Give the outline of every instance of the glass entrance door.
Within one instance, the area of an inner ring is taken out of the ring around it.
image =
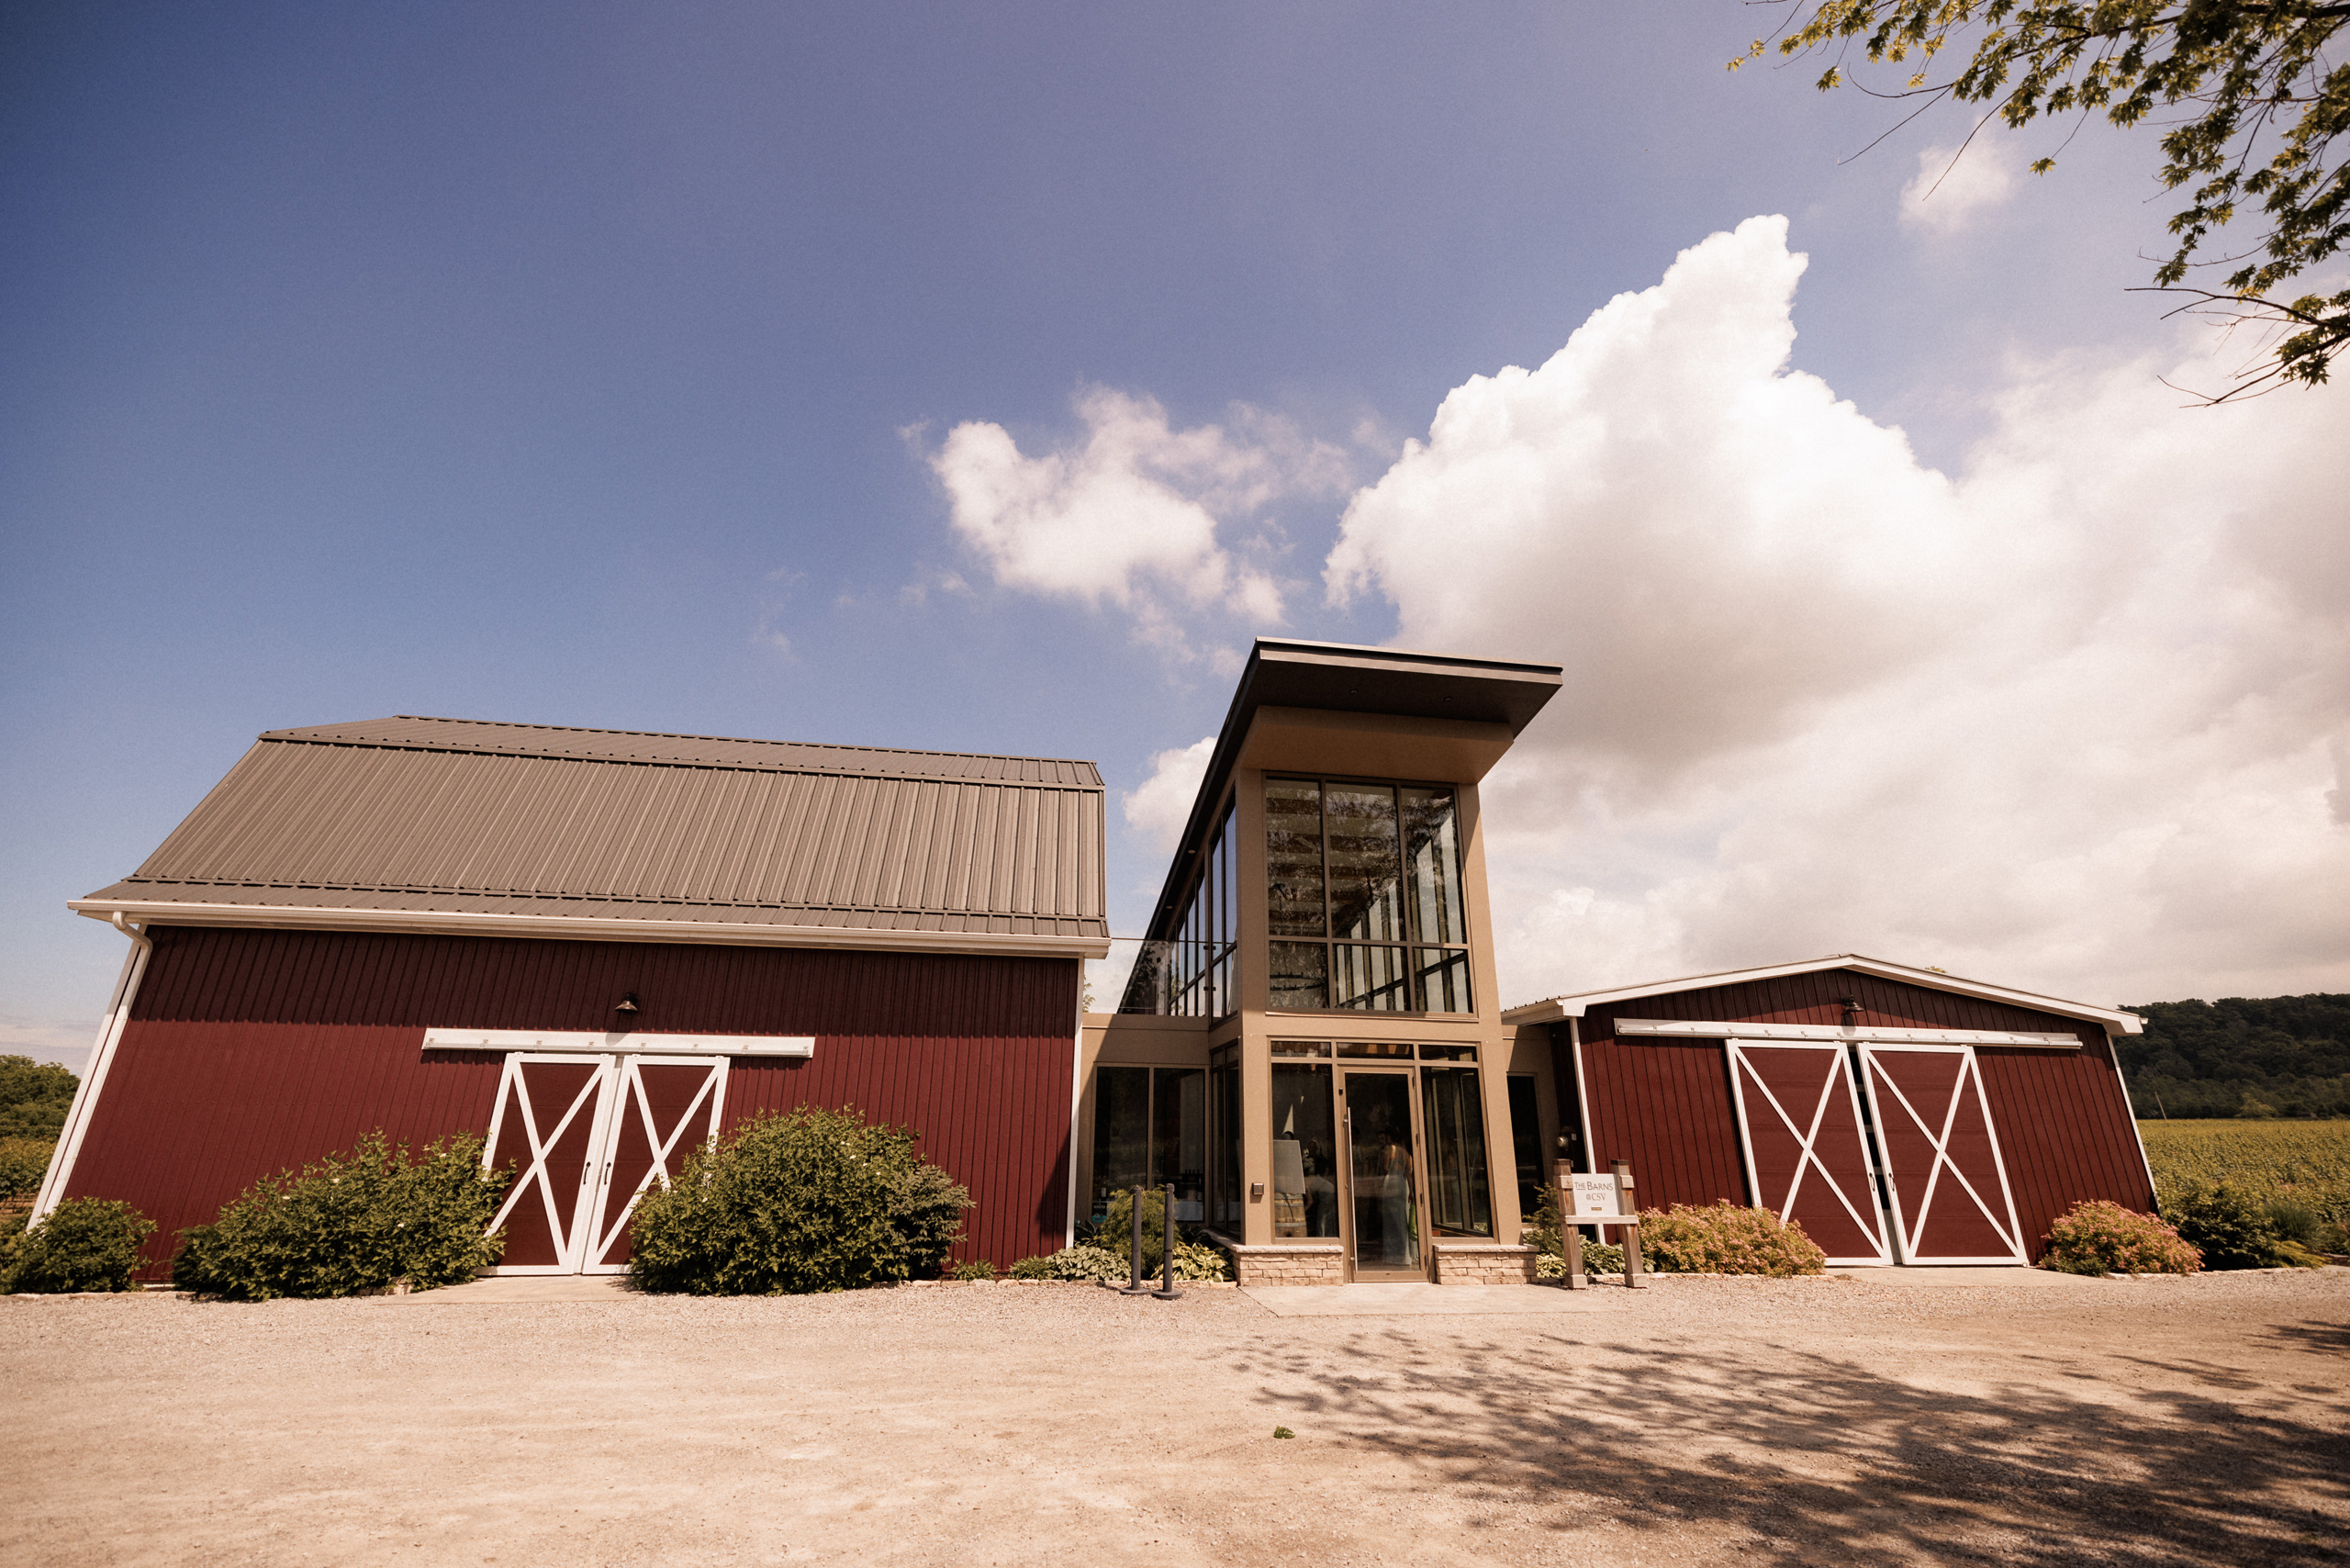
[[[1341,1073],[1340,1092],[1348,1150],[1347,1245],[1353,1279],[1365,1282],[1426,1280],[1425,1209],[1414,1074],[1408,1068],[1402,1070],[1349,1070]]]

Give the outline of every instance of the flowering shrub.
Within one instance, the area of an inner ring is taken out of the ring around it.
[[[2152,1273],[2191,1274],[2203,1268],[2202,1253],[2156,1215],[2134,1212],[2109,1200],[2080,1202],[2053,1223],[2040,1263],[2046,1269],[2077,1274]]]
[[[0,1292],[34,1294],[127,1291],[139,1266],[143,1240],[156,1229],[154,1223],[125,1203],[84,1197],[61,1203],[40,1224],[8,1235],[0,1244]]]
[[[854,1112],[802,1107],[784,1114],[755,1117],[716,1144],[690,1154],[674,1184],[647,1189],[632,1217],[630,1275],[642,1290],[705,1295],[803,1294],[891,1283],[940,1269],[972,1202],[964,1187],[914,1154],[915,1132],[869,1124]]]
[[[404,1277],[418,1290],[461,1282],[501,1255],[505,1238],[485,1234],[510,1174],[482,1169],[483,1142],[472,1134],[436,1140],[416,1159],[406,1145],[388,1148],[379,1131],[364,1137],[347,1154],[337,1154],[302,1170],[263,1179],[221,1210],[213,1223],[183,1230],[172,1278],[178,1288],[234,1300],[340,1297],[380,1288]]]
[[[1826,1257],[1796,1224],[1784,1224],[1768,1210],[1734,1206],[1725,1201],[1703,1207],[1675,1204],[1667,1211],[1642,1211],[1639,1238],[1644,1264],[1659,1272],[1704,1272],[1785,1277],[1822,1272]]]

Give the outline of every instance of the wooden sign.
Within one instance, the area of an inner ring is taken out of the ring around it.
[[[1608,1174],[1572,1174],[1568,1179],[1570,1182],[1568,1217],[1572,1223],[1587,1223],[1597,1220],[1623,1220],[1629,1217],[1623,1214],[1616,1177]]]

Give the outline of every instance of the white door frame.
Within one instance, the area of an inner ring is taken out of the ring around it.
[[[558,1238],[558,1260],[551,1264],[499,1264],[489,1271],[499,1274],[543,1275],[578,1273],[592,1219],[595,1182],[607,1143],[615,1066],[609,1056],[563,1053],[511,1052],[507,1057],[483,1156],[485,1169],[491,1170],[509,1102],[520,1109],[531,1159],[518,1173],[487,1229],[494,1234],[535,1189],[543,1204],[550,1232]],[[545,1171],[545,1158],[585,1109],[591,1119],[581,1185],[568,1227],[561,1223],[556,1198]],[[524,1068],[530,1065],[587,1065],[594,1070],[543,1137],[540,1111],[531,1102]]]
[[[1820,1178],[1855,1224],[1876,1242],[1874,1253],[1826,1259],[1833,1266],[1884,1266],[1895,1261],[1887,1242],[1892,1231],[1878,1198],[1874,1178],[1877,1158],[1869,1125],[1863,1117],[1844,1045],[1801,1042],[1730,1039],[1727,1041],[1734,1098],[1741,1132],[1741,1148],[1751,1198],[1759,1203],[1762,1195],[1753,1152],[1746,1079],[1754,1077],[1754,1088],[1799,1148],[1796,1170],[1777,1215],[1783,1225],[1792,1212],[1807,1175],[1816,1167]],[[1750,1049],[1829,1052],[1833,1064],[1816,1103],[1808,1108],[1801,1126],[1747,1062]],[[1815,1151],[1816,1140],[1841,1081],[1860,1142],[1868,1211],[1864,1216]]]
[[[1996,1127],[1972,1046],[1870,1043],[1860,1045],[1864,1084],[1883,1158],[1886,1185],[1892,1201],[1892,1234],[1898,1261],[1911,1265],[2028,1264]],[[1916,1224],[1910,1223],[1891,1160],[1891,1143],[1883,1131],[1887,1126],[1887,1098],[1878,1092],[1882,1073],[1874,1070],[1878,1056],[1924,1054],[1960,1057],[1959,1072],[1939,1130],[1930,1126],[1894,1082],[1883,1082],[1894,1107],[1929,1140],[1935,1153],[1924,1191],[1915,1206]],[[2012,1250],[2004,1255],[1919,1257],[1917,1244],[1946,1170],[1995,1230],[2008,1238]],[[1950,1157],[1947,1147],[1958,1112],[1971,1088],[1982,1114],[1998,1183],[1998,1196],[2005,1215],[2004,1222]]]
[[[719,1135],[728,1060],[725,1057],[631,1056],[621,1058],[613,1109],[599,1150],[600,1169],[584,1231],[593,1241],[581,1254],[580,1272],[590,1274],[625,1274],[629,1264],[604,1261],[628,1223],[643,1193],[657,1179],[666,1188],[675,1177],[671,1159],[706,1104],[701,1135],[693,1144],[713,1139]],[[648,1061],[664,1067],[701,1067],[708,1070],[693,1100],[666,1140],[655,1137],[655,1126],[640,1070]],[[598,1226],[609,1205],[614,1159],[621,1134],[632,1113],[638,1119],[653,1154],[651,1163],[628,1195],[619,1215],[599,1230]]]

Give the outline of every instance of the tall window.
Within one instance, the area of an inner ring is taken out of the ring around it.
[[[1100,1219],[1115,1193],[1139,1184],[1153,1187],[1172,1183],[1176,1189],[1176,1219],[1186,1223],[1204,1219],[1208,1140],[1205,1072],[1197,1069],[1165,1069],[1104,1065],[1095,1069],[1095,1105],[1091,1216]]]
[[[1146,943],[1131,973],[1119,1009],[1120,1013],[1218,1017],[1237,1011],[1234,945],[1237,912],[1234,883],[1236,847],[1232,811],[1228,808],[1204,856],[1172,939]]]
[[[1448,787],[1273,778],[1266,782],[1270,1002],[1277,1008],[1438,1013],[1472,1013],[1467,926],[1463,902],[1455,790]]]

